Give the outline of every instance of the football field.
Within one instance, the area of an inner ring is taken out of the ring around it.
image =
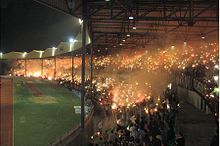
[[[80,105],[80,98],[75,95],[69,90],[61,86],[55,84],[50,81],[46,81],[33,78],[15,78],[14,80],[13,115],[13,136],[14,146],[45,146],[53,142],[60,137],[66,132],[78,125],[80,122],[80,114],[75,114],[73,106]]]

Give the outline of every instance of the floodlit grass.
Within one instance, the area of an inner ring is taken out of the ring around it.
[[[14,81],[14,146],[45,146],[53,142],[75,126],[79,124],[80,120],[80,115],[74,113],[73,105],[80,105],[80,101],[79,97],[74,96],[72,92],[65,88],[54,84],[48,81],[43,81],[35,79],[16,78]],[[39,97],[35,97],[32,93],[31,89],[26,85],[27,81],[32,83],[43,95]]]

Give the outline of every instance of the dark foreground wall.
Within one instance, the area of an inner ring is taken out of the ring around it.
[[[194,91],[192,91],[188,89],[186,89],[182,87],[178,86],[177,90],[177,94],[178,98],[184,98],[188,103],[192,105],[196,108],[203,111],[207,114],[211,114],[210,110],[207,104],[206,104],[204,99],[198,94]]]
[[[178,109],[177,123],[179,131],[184,135],[185,139],[185,145],[188,146],[210,146],[212,139],[215,134],[216,129],[218,126],[218,124],[216,125],[215,119],[213,115],[207,113],[210,113],[209,108],[203,102],[201,97],[196,93],[187,89],[180,87],[178,87],[178,95],[180,106],[179,111]]]

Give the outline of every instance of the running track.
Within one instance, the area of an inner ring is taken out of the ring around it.
[[[2,77],[2,79],[0,76],[0,104],[1,108],[0,115],[0,129],[1,133],[0,138],[0,146],[12,146],[13,142],[12,136],[13,118],[13,98],[13,80],[9,78]]]

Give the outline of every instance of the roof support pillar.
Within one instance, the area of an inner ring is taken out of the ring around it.
[[[87,17],[87,0],[82,0],[82,12],[83,16],[82,31],[82,63],[81,80],[81,136],[82,140],[81,141],[81,145],[85,145],[85,115],[84,107],[85,95],[85,63],[86,47],[86,36],[87,20],[88,22]]]

